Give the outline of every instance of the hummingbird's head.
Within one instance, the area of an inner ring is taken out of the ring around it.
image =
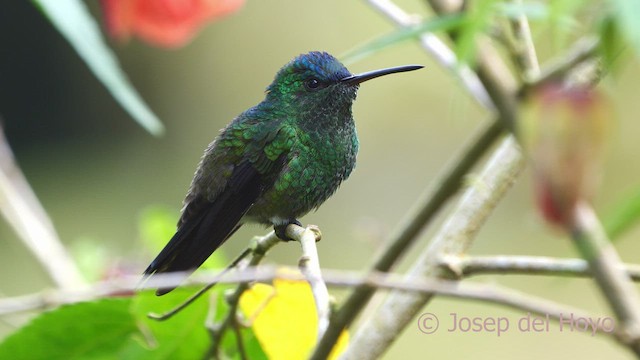
[[[373,71],[356,75],[351,74],[335,57],[325,52],[314,51],[298,56],[280,69],[271,85],[267,89],[267,102],[277,103],[281,110],[294,112],[297,118],[317,120],[341,118],[345,116],[351,117],[351,106],[355,98],[360,83],[381,76],[393,73],[415,70],[423,67],[415,65],[397,67]]]
[[[349,108],[356,96],[358,84],[344,84],[341,80],[353,75],[336,58],[325,52],[314,51],[309,53],[298,56],[280,69],[275,78],[267,90],[267,99],[277,100],[280,105],[297,112],[317,109],[326,111],[328,107],[337,108]]]

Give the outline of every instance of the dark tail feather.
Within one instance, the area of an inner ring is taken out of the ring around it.
[[[223,201],[222,202],[210,203],[200,211],[199,216],[191,217],[187,222],[183,223],[165,247],[144,272],[144,276],[148,277],[158,273],[179,272],[186,272],[185,278],[199,267],[216,249],[222,245],[227,238],[241,226],[238,222],[247,210],[234,209],[234,206]],[[156,295],[162,295],[171,291],[176,287],[165,287],[157,290]]]
[[[188,274],[194,271],[234,232],[239,228],[241,219],[258,197],[262,188],[262,182],[258,172],[247,162],[236,166],[224,191],[219,194],[214,201],[210,202],[203,198],[192,199],[183,213],[178,230],[166,246],[144,272],[145,278],[157,273],[182,271]],[[176,287],[168,287],[156,290],[156,295],[164,295]]]

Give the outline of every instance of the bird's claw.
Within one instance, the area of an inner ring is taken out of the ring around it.
[[[292,239],[286,235],[286,229],[290,224],[296,225],[302,227],[302,225],[298,220],[294,219],[293,220],[289,220],[289,222],[285,224],[279,225],[274,225],[274,230],[277,237],[284,241],[293,241],[293,239]]]

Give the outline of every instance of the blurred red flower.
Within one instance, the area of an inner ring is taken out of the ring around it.
[[[108,32],[113,37],[120,40],[127,40],[130,36],[134,35],[151,44],[162,47],[174,48],[182,46],[189,42],[200,28],[207,22],[223,17],[236,11],[243,5],[244,0],[101,0],[102,7]]]
[[[572,87],[554,83],[543,85],[533,90],[522,106],[519,127],[519,136],[532,162],[535,189],[538,208],[546,221],[567,229],[571,228],[576,205],[583,200],[589,202],[594,194],[601,175],[601,168],[605,142],[613,113],[608,100],[597,90],[587,87]]]

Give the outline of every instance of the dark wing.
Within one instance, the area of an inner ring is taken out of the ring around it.
[[[248,210],[258,197],[262,189],[260,176],[250,163],[246,162],[234,168],[233,178],[228,187],[212,203],[201,197],[193,200],[185,210],[185,211],[194,206],[196,211],[182,224],[166,246],[144,272],[145,276],[157,273],[183,271],[188,272],[195,271],[236,229],[241,218]],[[174,289],[174,287],[165,287],[157,290],[156,295],[162,295]]]
[[[230,176],[226,180],[223,187],[217,190],[213,200],[209,200],[205,194],[199,194],[197,189],[193,185],[176,233],[162,251],[144,272],[145,277],[155,273],[174,272],[178,271],[193,272],[240,226],[239,222],[265,189],[273,185],[273,173],[279,173],[285,163],[287,147],[282,147],[282,151],[273,152],[273,146],[268,146],[276,139],[281,139],[279,126],[252,123],[236,124],[236,128],[226,128],[215,146],[221,146],[227,138],[245,139],[245,131],[260,131],[239,149],[225,149],[225,154],[238,154],[237,158],[231,157],[231,161],[237,161]],[[171,291],[175,287],[159,288],[155,294],[161,295]],[[228,162],[230,156],[217,158],[211,157],[219,162]],[[214,163],[210,168],[222,171],[223,166],[216,167]],[[219,151],[213,147],[212,152]]]

